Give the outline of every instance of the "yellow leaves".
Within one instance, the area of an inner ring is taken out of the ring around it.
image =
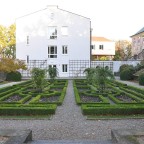
[[[22,69],[26,70],[26,66],[24,62],[19,60],[16,60],[8,58],[4,58],[0,59],[0,71],[3,72],[12,72],[16,71],[20,69]]]
[[[14,54],[13,56],[13,51],[15,51],[16,37],[15,33],[16,29],[16,25],[14,24],[12,24],[12,25],[8,27],[3,27],[5,26],[0,25],[0,53],[2,57],[11,57],[10,56],[10,54],[13,58]],[[7,55],[7,53],[4,53],[5,51],[9,50],[11,51],[8,53],[8,56]],[[2,54],[3,53],[3,56]]]

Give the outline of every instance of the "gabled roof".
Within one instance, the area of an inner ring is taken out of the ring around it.
[[[16,18],[16,20],[20,18],[28,16],[39,12],[47,9],[50,7],[54,7],[58,9],[72,14],[85,18],[90,20],[91,19],[84,16],[78,14],[65,10],[58,8],[58,6],[56,5],[49,5],[45,8],[40,10],[27,14],[20,17]]]
[[[131,37],[144,32],[144,27],[141,29],[135,34],[131,36],[129,37]]]
[[[98,37],[94,36],[92,37],[92,41],[96,41],[100,42],[104,41],[102,42],[111,42],[113,41],[103,37]]]

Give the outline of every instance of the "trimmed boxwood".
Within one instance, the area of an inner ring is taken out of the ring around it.
[[[59,80],[57,80],[57,84],[55,85],[54,83],[50,85],[46,86],[46,88],[42,93],[38,93],[32,92],[31,91],[26,94],[25,93],[26,89],[31,86],[31,81],[27,81],[16,85],[0,89],[0,115],[43,115],[54,114],[56,110],[57,106],[57,105],[61,105],[64,99],[66,93],[68,82],[68,80],[64,80],[59,82]],[[41,103],[39,101],[40,97],[47,95],[47,96],[51,96],[51,94],[54,95],[59,95],[59,99],[57,102]],[[18,101],[8,102],[3,101],[6,99],[16,94],[17,94],[23,98]],[[60,91],[53,91],[52,93],[49,91],[50,87],[51,86],[56,88],[59,87],[63,89],[59,92]],[[27,104],[23,104],[26,102],[30,100],[31,98],[31,101]]]
[[[144,73],[142,73],[141,75],[140,73],[138,80],[139,80],[139,84],[142,85],[144,85]]]
[[[52,106],[38,107],[27,107],[29,106],[25,107],[0,107],[0,115],[43,115],[54,114],[56,109],[56,105],[50,105]]]
[[[22,77],[20,72],[16,71],[17,72],[13,72],[7,73],[6,80],[9,81],[21,81],[21,79]]]
[[[133,71],[130,69],[124,69],[124,70],[120,72],[120,79],[123,80],[132,80],[133,78]]]
[[[131,105],[125,106],[127,105],[123,106],[119,106],[113,105],[109,106],[105,106],[99,107],[101,106],[96,106],[90,107],[86,105],[83,105],[81,106],[82,112],[84,115],[127,115],[140,114],[144,114],[144,106],[139,106]]]

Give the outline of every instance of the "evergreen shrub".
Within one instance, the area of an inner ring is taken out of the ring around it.
[[[124,70],[120,72],[120,79],[123,80],[132,80],[133,78],[133,71],[130,69],[124,69]]]
[[[16,71],[15,72],[11,72],[7,74],[6,79],[8,81],[21,81],[21,79],[22,77],[20,72]]]
[[[141,75],[140,73],[139,79],[139,83],[140,85],[144,85],[144,73],[142,73]]]

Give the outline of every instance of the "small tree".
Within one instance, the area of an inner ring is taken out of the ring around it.
[[[32,77],[33,85],[36,90],[36,91],[41,92],[42,92],[43,89],[45,84],[46,84],[46,70],[38,68],[33,68],[31,72]]]
[[[95,82],[98,86],[100,91],[103,92],[106,86],[106,81],[109,79],[114,79],[114,74],[113,76],[112,70],[111,72],[108,68],[104,68],[98,67],[96,68],[89,68],[84,70],[86,71],[84,71],[86,74],[87,81],[92,84],[95,84]]]
[[[108,79],[114,79],[114,76],[111,70],[110,71],[107,67],[105,68],[100,67],[96,69],[96,79],[98,80],[96,80],[100,90],[102,93],[104,91],[106,87],[106,83]]]
[[[58,75],[58,73],[57,68],[53,67],[49,67],[49,69],[47,70],[51,80],[54,81],[54,80]]]
[[[86,68],[84,71],[85,75],[86,73],[86,78],[88,83],[91,84],[95,83],[94,74],[95,76],[95,68]]]

